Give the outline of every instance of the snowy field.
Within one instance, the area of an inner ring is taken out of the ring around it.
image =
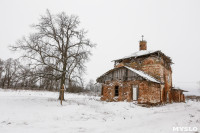
[[[104,102],[100,101],[100,97],[73,94],[65,93],[65,97],[66,101],[63,102],[63,106],[61,106],[58,100],[58,92],[34,91],[26,91],[22,90],[18,91],[0,89],[0,133],[80,133],[129,133],[165,133],[178,132],[173,130],[173,127],[195,127],[199,129],[194,133],[200,133],[200,102],[189,101],[186,103],[180,103],[168,104],[164,106],[147,108],[138,106],[134,103],[122,102]]]

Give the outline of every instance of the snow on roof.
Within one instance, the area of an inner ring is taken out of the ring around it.
[[[123,66],[126,68],[130,70],[144,78],[150,81],[157,83],[162,83],[151,76],[143,72],[144,71],[137,70],[133,68],[127,66]]]
[[[141,50],[139,51],[138,51],[134,53],[131,54],[131,55],[123,57],[124,58],[115,59],[114,61],[118,60],[123,59],[134,57],[137,57],[150,54],[153,53],[160,51],[158,50]]]
[[[175,90],[185,92],[189,92],[189,91],[177,88],[173,87],[172,86],[172,90]]]
[[[160,83],[158,84],[163,83],[159,81],[153,77],[140,70],[137,70],[133,68],[127,66],[123,66],[121,67],[115,68],[108,71],[99,77],[98,76],[97,80],[103,76],[104,76],[110,72],[112,71],[123,67],[126,68],[131,71],[137,74],[143,78],[147,80],[153,82],[158,83]]]

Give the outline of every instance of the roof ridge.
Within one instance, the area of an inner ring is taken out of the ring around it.
[[[112,61],[115,61],[128,58],[137,57],[138,57],[150,54],[157,52],[161,52],[161,50],[140,50],[142,51],[137,51],[133,53],[130,54],[130,55],[122,57],[123,58],[119,58]]]

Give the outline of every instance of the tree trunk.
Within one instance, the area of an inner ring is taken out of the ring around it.
[[[66,100],[64,98],[64,93],[62,93],[61,92],[62,86],[65,85],[65,81],[66,77],[65,79],[66,73],[66,71],[65,73],[67,64],[65,61],[63,64],[63,71],[61,79],[60,90],[59,96],[59,100],[61,100],[61,94],[62,94],[62,100]]]
[[[64,98],[64,93],[62,93],[61,92],[62,87],[65,83],[65,76],[64,77],[62,76],[61,80],[60,89],[59,96],[59,100],[61,100],[61,94],[62,94],[62,100],[66,100]],[[62,74],[64,75],[66,74]]]
[[[71,89],[72,85],[70,77],[69,76],[68,84],[68,88]]]
[[[4,88],[5,84],[5,76],[2,82],[2,88]]]
[[[10,78],[8,78],[7,87],[8,88],[10,88]]]

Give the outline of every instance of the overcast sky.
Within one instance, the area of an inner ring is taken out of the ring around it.
[[[109,70],[113,68],[113,64],[112,60],[128,55],[139,50],[138,42],[141,38],[141,35],[144,35],[144,39],[147,40],[147,44],[148,50],[160,50],[173,59],[173,84],[184,88],[190,90],[190,88],[198,88],[197,81],[200,81],[200,44],[199,40],[200,36],[200,0],[0,0],[0,15],[1,19],[0,24],[0,59],[17,58],[19,55],[15,53],[11,53],[8,49],[8,45],[14,44],[17,40],[31,32],[30,25],[38,22],[39,16],[45,14],[46,9],[48,9],[54,14],[59,13],[63,11],[70,15],[72,14],[80,16],[81,26],[88,31],[88,37],[98,46],[92,51],[93,55],[87,64],[87,76],[85,76],[85,80],[94,79],[95,81],[97,77]]]

